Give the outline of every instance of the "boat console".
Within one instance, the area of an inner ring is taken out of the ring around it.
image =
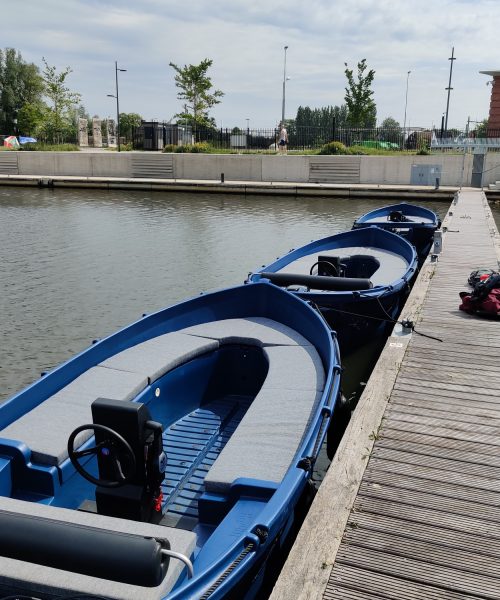
[[[162,425],[151,419],[149,409],[145,404],[124,402],[116,400],[99,398],[91,404],[93,423],[78,427],[71,434],[68,441],[68,455],[74,467],[84,478],[97,486],[95,494],[98,514],[146,522],[158,521],[161,516],[162,498],[161,484],[164,478],[166,463],[166,456],[163,450],[162,433]],[[76,438],[81,432],[90,430],[94,433],[95,445],[76,452],[74,447]],[[82,466],[78,459],[96,456],[99,473],[97,478]]]

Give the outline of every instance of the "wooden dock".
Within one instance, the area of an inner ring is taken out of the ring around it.
[[[272,594],[271,600],[323,599],[334,600],[449,600],[500,599],[500,322],[470,316],[458,310],[460,291],[467,290],[467,277],[477,267],[499,268],[500,260],[500,239],[483,191],[461,190],[443,222],[443,250],[437,262],[424,265],[401,316],[415,321],[417,331],[439,338],[442,342],[414,334],[390,337],[369,381]]]

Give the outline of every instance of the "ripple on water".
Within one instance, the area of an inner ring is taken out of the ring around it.
[[[0,308],[2,317],[0,328],[0,401],[20,389],[47,370],[88,346],[92,339],[102,337],[147,313],[203,291],[242,283],[249,271],[300,245],[350,228],[355,217],[384,203],[379,201],[330,198],[301,198],[204,194],[150,193],[129,191],[53,190],[26,188],[0,188],[1,283]],[[445,204],[431,205],[442,213],[447,209]]]

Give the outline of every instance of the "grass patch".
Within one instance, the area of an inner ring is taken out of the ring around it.
[[[71,144],[67,143],[63,144],[48,144],[40,142],[35,143],[31,143],[25,144],[19,150],[26,151],[30,151],[61,152],[80,151],[80,147],[76,144]]]

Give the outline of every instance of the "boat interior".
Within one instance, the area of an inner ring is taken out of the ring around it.
[[[223,555],[246,525],[251,524],[279,486],[297,454],[324,391],[328,373],[315,347],[298,332],[270,318],[254,317],[207,322],[157,336],[125,348],[80,373],[36,405],[29,393],[22,409],[11,405],[11,424],[0,430],[0,525],[8,540],[0,558],[0,591],[48,594],[54,592],[95,594],[113,598],[160,598],[186,580],[194,564],[194,576]]]
[[[387,285],[405,276],[409,265],[408,261],[400,254],[382,248],[366,246],[347,246],[330,249],[324,249],[307,254],[292,261],[279,269],[279,273],[295,273],[305,275],[313,275],[333,277],[369,279],[373,287]]]

